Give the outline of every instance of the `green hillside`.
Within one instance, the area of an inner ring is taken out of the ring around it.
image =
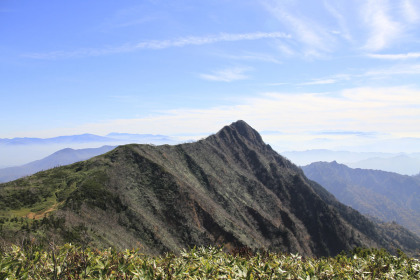
[[[52,240],[57,243],[69,242],[88,245],[98,248],[110,247],[121,249],[140,247],[143,252],[153,254],[168,252],[178,252],[187,247],[224,245],[226,251],[244,247],[281,252],[299,253],[304,256],[329,256],[357,247],[382,247],[394,252],[399,248],[414,256],[420,247],[420,238],[397,226],[390,227],[374,223],[356,211],[340,203],[321,186],[307,179],[299,168],[278,154],[262,141],[261,136],[243,121],[239,121],[198,142],[173,146],[127,145],[86,161],[46,171],[15,181],[0,185],[1,238],[5,244],[12,243],[22,244],[30,240],[47,244]]]

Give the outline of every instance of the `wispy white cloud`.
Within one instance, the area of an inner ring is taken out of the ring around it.
[[[162,112],[152,116],[135,119],[121,119],[100,123],[87,124],[77,128],[78,131],[87,131],[98,134],[106,134],[118,127],[119,131],[138,133],[138,131],[145,131],[149,133],[171,135],[183,133],[190,135],[215,132],[223,126],[239,119],[247,121],[259,131],[272,130],[281,131],[286,134],[305,134],[309,131],[337,131],[341,130],[367,132],[375,131],[386,134],[406,136],[420,137],[418,129],[420,125],[420,98],[420,89],[405,87],[390,87],[384,88],[363,87],[359,88],[351,88],[336,92],[328,93],[294,93],[274,92],[263,94],[253,98],[248,98],[238,101],[237,105],[214,107],[203,109],[178,109]],[[76,133],[76,131],[60,132],[64,134]]]
[[[270,83],[264,84],[267,86],[277,86],[290,85],[290,83],[282,82],[278,82],[274,83]]]
[[[345,18],[344,13],[339,11],[339,9],[333,4],[337,4],[337,1],[329,2],[325,0],[324,1],[324,5],[326,9],[336,20],[338,24],[339,28],[339,29],[334,32],[335,33],[341,36],[348,41],[352,41],[352,37],[349,30],[346,17]]]
[[[363,19],[365,23],[369,28],[369,36],[365,45],[365,49],[376,51],[386,48],[400,36],[403,30],[402,25],[397,21],[393,20],[390,13],[391,8],[390,4],[388,0],[370,0],[365,2],[362,12]]]
[[[108,55],[110,54],[131,52],[148,49],[157,50],[178,47],[182,47],[194,45],[196,46],[201,45],[212,44],[220,42],[227,42],[244,41],[266,39],[281,39],[290,38],[290,35],[280,32],[255,32],[253,33],[238,33],[234,34],[230,33],[221,33],[216,35],[202,36],[189,36],[171,40],[155,40],[143,41],[136,44],[127,44],[114,47],[96,48],[84,48],[72,51],[58,51],[39,53],[32,53],[24,54],[23,56],[36,59],[53,59],[77,57],[94,56]]]
[[[296,35],[296,39],[305,46],[302,51],[307,56],[320,56],[322,52],[330,51],[335,40],[328,28],[326,28],[316,21],[314,21],[307,17],[295,14],[291,8],[288,8],[286,3],[278,1],[264,1],[263,4],[270,13],[277,19],[287,25],[292,32]]]
[[[280,64],[281,62],[276,56],[269,54],[265,53],[261,53],[245,52],[246,53],[241,53],[233,55],[229,55],[223,54],[219,56],[234,60],[254,61],[268,62],[271,63]]]
[[[216,71],[214,71],[210,74],[200,74],[199,76],[203,79],[212,81],[216,81],[229,82],[239,80],[244,80],[249,78],[245,73],[251,70],[251,68],[245,67],[236,67],[232,68],[228,68]]]
[[[387,68],[383,68],[373,69],[368,71],[358,76],[365,77],[383,77],[399,75],[419,75],[420,73],[420,64],[407,64],[403,65],[398,65],[391,67]]]
[[[280,42],[279,50],[285,55],[300,55],[325,58],[336,52],[349,51],[359,52],[364,51],[376,52],[401,44],[413,43],[417,38],[420,19],[420,2],[413,0],[379,0],[351,1],[325,0],[321,1],[321,5],[317,5],[312,2],[307,6],[312,5],[310,9],[300,1],[292,0],[286,1],[260,0],[265,9],[276,19],[282,27],[294,36],[290,40]]]
[[[297,84],[298,85],[310,86],[311,85],[320,85],[331,84],[349,81],[355,82],[362,81],[366,84],[366,80],[371,80],[384,79],[389,77],[393,77],[403,75],[420,75],[420,64],[413,63],[415,64],[402,64],[384,68],[374,68],[356,73],[346,73],[336,74],[304,82]],[[377,57],[384,59],[403,59],[398,57]]]
[[[419,8],[418,4],[419,6],[418,0],[416,4],[413,0],[403,0],[401,6],[402,4],[402,10],[404,18],[408,21],[412,23],[416,23],[416,22],[420,21]]]
[[[337,82],[337,79],[327,78],[329,79],[318,79],[308,82],[302,83],[299,85],[319,85],[332,84]]]
[[[373,58],[391,60],[398,60],[413,59],[420,58],[420,52],[408,52],[410,53],[394,54],[368,54],[369,57]]]
[[[288,57],[296,55],[296,49],[294,49],[287,45],[281,42],[277,42],[276,47],[282,54]]]

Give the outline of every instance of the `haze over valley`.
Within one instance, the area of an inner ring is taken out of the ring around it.
[[[0,211],[11,221],[8,227],[2,228],[4,242],[10,242],[24,237],[25,232],[17,230],[9,216],[19,211],[24,218],[42,219],[42,223],[33,223],[26,233],[36,236],[54,235],[57,241],[79,243],[88,238],[93,247],[113,246],[119,249],[130,248],[140,241],[144,252],[155,254],[167,251],[178,252],[185,247],[199,245],[223,245],[227,248],[246,247],[253,249],[265,248],[269,250],[297,253],[307,256],[330,256],[357,246],[382,247],[395,253],[395,248],[399,248],[414,256],[420,246],[420,238],[397,224],[376,222],[365,217],[355,210],[342,204],[320,185],[307,179],[299,168],[276,152],[264,142],[258,132],[243,121],[237,121],[200,141],[176,145],[153,145],[137,144],[123,145],[92,159],[40,172],[28,177],[0,185]]]
[[[392,278],[399,273],[397,266],[417,275],[420,241],[420,2],[415,0],[315,1],[238,0],[168,1],[161,0],[91,1],[7,1],[0,2],[1,66],[0,105],[0,253],[12,259],[0,264],[0,277],[30,275],[27,269],[41,267],[51,271],[30,276],[35,279],[93,279],[106,270],[98,253],[109,247],[114,263],[107,266],[116,278],[158,278],[156,271],[161,270],[164,279],[192,273],[175,267],[176,256],[187,256],[187,247],[195,255],[218,248],[228,258],[241,259],[245,268],[234,267],[243,278],[266,279],[265,269],[291,279],[328,278],[324,267],[308,266],[303,274],[298,275],[288,266],[248,268],[251,258],[289,257],[294,261],[331,261],[343,268],[357,267],[351,279],[367,276]],[[159,264],[141,274],[139,266],[125,264],[138,254],[144,257],[159,256],[165,258],[164,267]],[[202,265],[195,270],[204,279],[216,278],[213,267]],[[29,264],[45,257],[52,261],[52,265]],[[28,263],[19,264],[15,254],[27,256]],[[57,256],[64,256],[63,265],[58,269]],[[356,263],[367,258],[363,267]],[[87,255],[99,261],[85,260]],[[221,273],[219,279],[232,275]]]

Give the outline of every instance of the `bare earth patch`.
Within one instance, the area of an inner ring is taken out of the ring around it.
[[[25,217],[29,218],[30,219],[34,219],[36,220],[41,219],[47,216],[47,214],[57,209],[59,204],[60,203],[56,203],[49,208],[44,211],[40,211],[35,213],[33,212],[28,213]]]

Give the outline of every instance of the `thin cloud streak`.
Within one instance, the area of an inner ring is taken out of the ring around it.
[[[365,22],[370,29],[370,33],[366,43],[364,47],[369,50],[379,50],[383,49],[387,47],[394,41],[399,37],[403,30],[402,26],[399,22],[392,20],[389,12],[391,8],[388,0],[371,0],[367,1],[363,10],[363,18]]]
[[[312,58],[324,58],[331,54],[346,48],[359,53],[366,50],[372,52],[387,49],[398,44],[413,42],[416,36],[420,19],[420,5],[417,1],[407,0],[392,1],[388,0],[344,1],[322,0],[323,4],[317,7],[324,12],[323,17],[318,17],[318,11],[309,12],[299,8],[299,1],[293,0],[286,1],[260,0],[262,6],[292,34],[293,38],[286,42],[280,42],[278,48],[285,54],[292,55],[297,54]]]
[[[391,76],[402,75],[420,75],[420,64],[405,64],[386,68],[371,69],[359,74],[337,74],[317,79],[312,80],[307,82],[300,83],[296,85],[305,85],[303,86],[312,85],[321,85],[332,84],[347,81],[361,79],[371,79],[375,80],[379,78],[386,78]],[[374,58],[389,59],[403,59],[403,58],[396,57],[392,57],[395,55],[390,55],[391,57],[376,57]],[[289,83],[273,83],[270,85],[280,85],[289,84]]]
[[[339,131],[344,127],[349,131],[368,132],[377,131],[391,135],[401,135],[407,137],[420,137],[417,127],[420,120],[419,101],[420,89],[404,87],[378,88],[363,87],[361,88],[352,88],[332,93],[306,93],[296,94],[280,92],[267,93],[254,98],[244,99],[234,106],[223,106],[204,109],[183,109],[171,110],[147,117],[135,119],[120,119],[107,122],[86,124],[74,129],[78,131],[89,131],[96,134],[106,134],[118,127],[121,132],[136,133],[143,131],[155,134],[173,135],[183,133],[197,135],[204,132],[215,132],[223,126],[239,119],[247,121],[259,131],[272,130],[281,131],[286,134],[304,134],[315,129],[319,131]],[[62,134],[76,133],[76,131],[61,131]]]
[[[250,71],[252,69],[248,68],[244,68],[236,67],[234,68],[229,68],[217,71],[212,72],[214,73],[208,74],[200,74],[199,76],[203,79],[211,81],[216,81],[229,82],[239,80],[244,80],[249,78],[248,76],[243,73]]]
[[[321,79],[317,80],[314,80],[310,82],[301,83],[300,85],[318,85],[333,84],[337,82],[337,80],[335,79]]]
[[[142,50],[158,50],[176,47],[195,46],[225,42],[245,41],[265,39],[284,39],[291,38],[291,36],[285,33],[279,32],[255,32],[253,33],[241,33],[237,34],[227,33],[221,33],[217,35],[201,36],[189,36],[171,40],[153,40],[145,41],[135,44],[127,44],[115,47],[101,48],[97,49],[91,48],[84,48],[73,51],[59,51],[40,53],[29,53],[22,56],[35,59],[54,59],[91,56],[98,56],[131,52]]]
[[[351,37],[348,26],[347,21],[343,14],[339,12],[337,8],[333,5],[337,2],[330,3],[325,0],[324,1],[324,5],[326,9],[336,20],[340,28],[338,32],[338,36],[339,35],[348,41],[352,41],[352,37]]]
[[[235,54],[237,55],[221,54],[218,56],[233,60],[253,61],[265,62],[277,64],[281,64],[282,62],[274,56],[272,55],[261,53],[251,53],[247,52],[249,53]]]
[[[368,54],[368,57],[379,59],[394,60],[398,60],[413,59],[420,58],[420,52],[409,52],[411,53],[399,54]]]
[[[420,64],[410,64],[406,65],[398,65],[393,67],[381,69],[372,70],[368,71],[362,75],[359,76],[363,77],[365,76],[368,77],[384,77],[398,75],[416,75],[420,74]]]
[[[296,15],[291,11],[294,9],[287,9],[285,2],[272,1],[263,1],[262,3],[269,12],[278,20],[289,26],[290,30],[296,34],[296,40],[300,41],[303,45],[303,52],[305,56],[316,57],[321,55],[321,53],[332,51],[332,44],[334,44],[334,38],[328,30],[328,29],[321,25],[319,23],[308,18]]]

